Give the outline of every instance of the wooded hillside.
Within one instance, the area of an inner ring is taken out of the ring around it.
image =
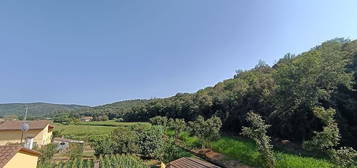
[[[49,115],[60,111],[68,111],[86,108],[88,108],[88,106],[74,105],[58,104],[42,103],[9,103],[7,104],[0,104],[0,116],[13,115],[19,116],[23,116],[24,115],[26,106],[28,107],[28,115],[31,117],[36,117]]]
[[[298,142],[302,142],[311,138],[314,131],[319,131],[323,128],[321,121],[313,115],[313,107],[335,108],[337,112],[336,117],[342,136],[343,145],[357,146],[357,83],[357,42],[344,39],[333,39],[299,55],[287,54],[271,67],[263,62],[259,62],[253,69],[245,71],[239,70],[233,78],[219,83],[214,86],[203,89],[193,94],[181,93],[165,99],[153,99],[144,105],[134,106],[131,111],[124,116],[125,121],[146,121],[150,118],[158,115],[173,118],[183,118],[187,120],[193,120],[201,115],[207,118],[211,116],[217,116],[221,118],[223,123],[223,131],[227,132],[240,133],[242,126],[246,125],[246,114],[251,111],[260,114],[272,127],[268,130],[273,137],[292,140]]]

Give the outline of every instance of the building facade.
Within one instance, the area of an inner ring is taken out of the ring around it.
[[[36,168],[37,166],[38,159],[40,155],[40,153],[39,152],[27,149],[20,146],[0,146],[0,167],[5,168]]]
[[[49,121],[45,120],[38,120],[36,121],[28,121],[27,123],[29,126],[29,130],[27,131],[22,132],[21,127],[23,121],[6,121],[1,124],[0,125],[0,145],[15,144],[21,143],[21,139],[23,143],[27,140],[34,143],[34,145],[41,146],[51,143],[52,134],[53,130],[54,127],[51,125]]]

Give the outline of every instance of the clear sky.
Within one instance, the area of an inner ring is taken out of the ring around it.
[[[236,69],[248,69],[254,67],[260,59],[272,64],[288,52],[297,53],[305,51],[322,42],[336,37],[357,38],[357,0],[297,0],[293,1],[281,0],[277,1],[269,0],[0,0],[0,103],[19,102],[40,102],[98,105],[128,99],[162,97],[172,96],[178,92],[193,92],[233,76]]]

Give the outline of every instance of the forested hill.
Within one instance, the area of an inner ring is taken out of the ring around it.
[[[25,111],[26,105],[28,108],[28,116],[33,117],[44,116],[52,114],[56,112],[63,111],[68,111],[86,108],[88,108],[88,106],[74,105],[58,104],[42,103],[10,103],[6,104],[0,104],[0,116],[14,115],[19,116],[23,116]]]
[[[313,113],[313,108],[317,107],[332,108],[337,112],[336,119],[340,128],[342,137],[342,143],[357,147],[357,86],[356,82],[357,78],[357,41],[353,41],[342,39],[335,39],[323,43],[299,55],[287,54],[271,67],[263,62],[261,62],[252,69],[247,71],[237,70],[237,74],[232,78],[219,83],[212,87],[205,88],[193,94],[179,94],[169,98],[152,100],[145,105],[135,106],[130,113],[126,113],[123,120],[132,121],[146,121],[150,118],[159,115],[174,118],[183,118],[186,120],[192,120],[201,115],[205,117],[209,117],[215,115],[221,117],[223,124],[223,131],[229,132],[240,133],[242,126],[246,125],[246,115],[250,110],[260,114],[271,126],[269,132],[274,137],[301,142],[312,137],[314,131],[320,131],[322,128],[322,123]]]
[[[149,100],[141,99],[138,99],[134,100],[126,100],[113,103],[89,108],[81,109],[71,112],[71,113],[75,115],[88,116],[98,117],[102,118],[104,116],[109,118],[107,119],[122,118],[126,113],[131,112],[132,107],[136,107],[145,105],[148,101]]]

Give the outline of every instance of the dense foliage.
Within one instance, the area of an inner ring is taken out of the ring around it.
[[[55,144],[49,144],[47,145],[42,147],[39,151],[40,153],[41,151],[41,156],[39,157],[38,164],[41,165],[42,165],[50,164],[51,160],[56,152],[57,152],[57,145]],[[41,166],[43,167],[45,166]]]
[[[247,119],[250,123],[251,127],[243,127],[242,131],[242,135],[246,136],[254,140],[257,145],[258,149],[258,150],[261,154],[260,157],[261,157],[265,167],[268,168],[274,168],[276,164],[275,162],[275,158],[273,154],[272,148],[274,148],[270,144],[271,140],[269,136],[267,136],[267,130],[270,126],[271,125],[266,125],[264,120],[258,115],[250,111],[247,115]]]
[[[100,168],[148,168],[148,166],[141,160],[137,157],[129,155],[106,155],[104,156],[100,156],[98,160],[98,161],[93,160],[75,159],[69,160],[65,162],[55,163],[39,164],[38,167],[41,168],[94,168],[95,162],[98,162]]]
[[[357,151],[350,147],[342,147],[339,149],[334,149],[340,144],[340,138],[339,129],[336,122],[334,118],[336,113],[335,109],[329,109],[325,110],[324,108],[320,107],[315,107],[314,112],[315,116],[322,120],[325,125],[321,132],[315,132],[315,134],[311,141],[305,142],[306,148],[310,150],[316,150],[320,152],[324,152],[328,156],[330,157],[331,161],[335,163],[338,167],[349,168],[353,168],[357,167]]]
[[[262,61],[253,69],[246,71],[239,70],[234,78],[226,80],[217,84],[213,87],[209,87],[192,94],[184,93],[179,93],[175,96],[163,99],[153,99],[142,105],[133,107],[131,112],[127,113],[123,116],[125,121],[146,121],[150,118],[157,116],[165,116],[169,118],[181,118],[191,122],[201,116],[208,119],[212,116],[217,116],[222,120],[224,132],[235,132],[240,131],[247,121],[245,119],[248,112],[253,111],[262,116],[271,126],[269,130],[272,136],[276,138],[287,139],[297,142],[302,142],[309,139],[314,135],[314,131],[321,130],[323,124],[313,113],[314,107],[318,106],[336,109],[336,121],[339,125],[342,144],[357,147],[357,94],[356,74],[357,66],[357,41],[351,41],[343,39],[335,39],[323,43],[307,52],[297,55],[288,54],[271,67]]]
[[[137,157],[130,155],[107,155],[103,156],[100,156],[99,162],[100,168],[140,168],[148,168],[148,166],[141,160]]]
[[[83,109],[79,109],[79,110],[72,112],[77,116],[93,116],[95,121],[119,119],[123,117],[126,113],[131,112],[131,108],[135,106],[140,106],[145,104],[148,100],[136,99],[138,100],[129,100],[121,101],[110,104]]]
[[[209,142],[218,139],[220,136],[220,130],[222,126],[221,118],[214,116],[206,120],[201,116],[198,116],[196,120],[186,123],[184,119],[177,119],[179,118],[174,119],[160,116],[157,116],[152,118],[151,117],[150,122],[154,125],[159,125],[164,127],[164,128],[172,130],[174,133],[174,138],[177,139],[182,132],[185,131],[189,132],[190,134],[199,138],[203,141],[203,143],[201,147],[205,147],[205,145],[209,145]]]
[[[0,116],[6,117],[8,115],[15,115],[19,117],[23,116],[25,112],[25,108],[28,107],[28,119],[35,117],[44,116],[53,114],[57,112],[67,112],[80,109],[88,108],[87,106],[73,105],[58,104],[40,103],[10,103],[8,104],[0,104]]]
[[[109,136],[99,137],[95,137],[89,141],[91,141],[91,145],[95,151],[95,155],[116,154],[132,154],[141,155],[145,157],[152,158],[160,158],[163,152],[165,140],[164,142],[164,131],[162,127],[158,126],[133,126],[131,127],[119,127],[114,130]]]

